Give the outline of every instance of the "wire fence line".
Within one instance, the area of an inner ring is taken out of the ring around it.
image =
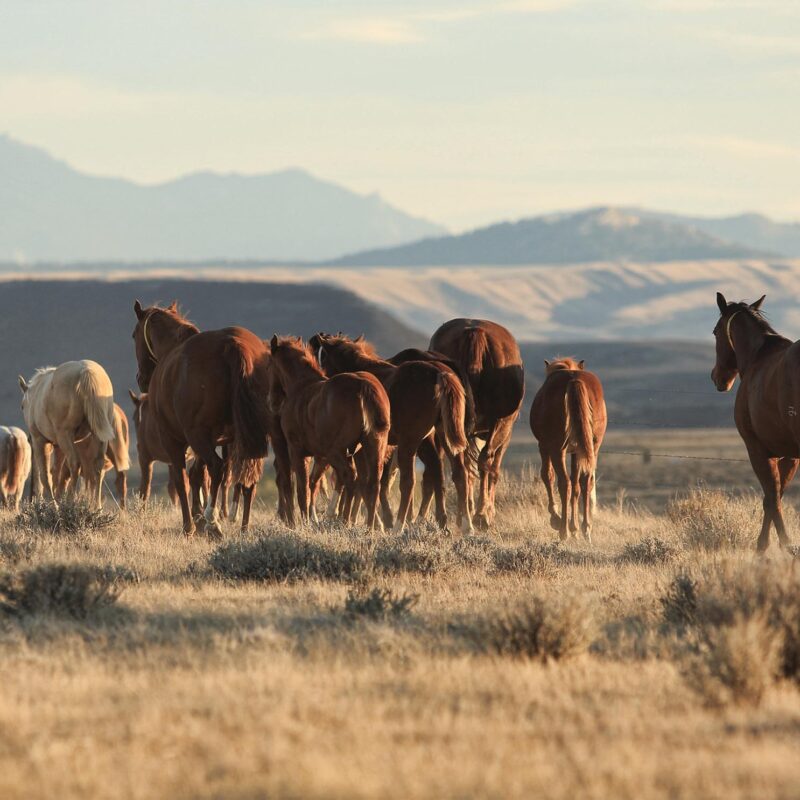
[[[748,459],[724,457],[703,456],[671,453],[653,453],[646,448],[636,451],[613,450],[613,449],[602,448],[599,455],[620,455],[635,456],[643,459],[652,458],[660,458],[681,459],[711,461],[749,463]]]

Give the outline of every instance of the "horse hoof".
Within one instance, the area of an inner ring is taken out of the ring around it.
[[[219,541],[223,540],[224,536],[222,531],[218,524],[214,523],[207,524],[205,529],[205,533],[207,537],[210,541]]]
[[[201,514],[194,517],[194,525],[196,530],[201,533],[206,530],[207,524],[204,516]]]
[[[476,514],[473,521],[474,527],[479,530],[484,531],[488,531],[490,524],[488,518],[483,514]]]
[[[550,522],[551,528],[556,531],[560,532],[561,528],[561,519],[556,515],[551,515]]]

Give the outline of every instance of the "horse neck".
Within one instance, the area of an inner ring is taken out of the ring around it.
[[[302,359],[298,358],[288,363],[278,364],[278,369],[283,379],[283,387],[285,391],[292,391],[314,383],[326,380],[325,376],[321,374],[310,364],[305,362]]]
[[[187,339],[199,332],[195,325],[187,321],[174,318],[169,318],[169,325],[156,341],[150,331],[150,341],[156,356],[159,361],[176,347]]]
[[[757,356],[762,347],[768,335],[749,315],[745,315],[743,321],[737,325],[733,325],[730,333],[736,357],[737,364],[740,374],[744,375],[757,360]]]

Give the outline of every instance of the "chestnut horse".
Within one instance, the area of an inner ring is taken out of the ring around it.
[[[468,442],[465,427],[466,402],[464,389],[456,374],[438,361],[410,361],[397,365],[379,358],[372,347],[360,337],[353,341],[346,336],[318,333],[311,341],[320,365],[328,376],[364,370],[378,378],[388,394],[391,410],[390,445],[395,446],[400,476],[400,503],[395,524],[395,531],[402,531],[409,518],[415,480],[415,458],[418,454],[427,468],[436,473],[437,501],[437,520],[441,527],[446,527],[447,521],[444,497],[441,459],[431,441],[436,431],[453,465],[453,476],[458,498],[458,523],[465,531],[472,531],[472,526],[467,503],[468,480],[464,457]],[[388,503],[385,497],[386,485],[382,485],[382,505]],[[422,450],[424,442],[429,446]]]
[[[578,535],[578,498],[583,498],[583,516],[582,531],[587,540],[591,540],[592,518],[597,457],[606,430],[607,415],[601,382],[595,374],[584,370],[584,361],[577,362],[569,358],[561,358],[550,362],[545,359],[546,379],[533,400],[530,415],[531,430],[538,441],[541,458],[541,476],[547,491],[551,524],[559,533],[561,539],[566,539],[569,513],[569,531]],[[553,471],[557,477],[561,506],[561,516],[557,513],[554,500],[553,483]],[[571,452],[571,471],[567,473],[566,454]]]
[[[134,305],[137,322],[133,335],[138,365],[137,381],[141,390],[147,392],[153,424],[170,467],[170,474],[180,500],[184,533],[191,536],[196,529],[190,510],[186,488],[186,451],[189,446],[207,468],[211,479],[211,487],[204,514],[206,531],[215,538],[222,535],[217,512],[217,496],[225,474],[225,463],[216,450],[218,445],[231,443],[235,464],[267,456],[270,421],[267,405],[269,352],[262,340],[248,330],[237,326],[203,333],[178,312],[176,302],[166,309],[156,306],[143,308],[137,299]]]
[[[345,373],[329,378],[322,371],[313,355],[300,339],[280,338],[275,334],[270,343],[275,370],[282,392],[279,400],[281,425],[287,441],[292,468],[295,476],[297,497],[301,518],[308,521],[310,510],[309,474],[308,458],[313,456],[321,459],[333,467],[350,505],[354,497],[356,476],[353,455],[360,444],[362,452],[360,462],[367,473],[360,477],[363,487],[362,496],[367,512],[367,523],[370,528],[376,528],[379,488],[386,454],[390,424],[390,403],[384,388],[374,376],[365,372]],[[348,507],[344,515],[350,517]]]
[[[510,441],[514,423],[519,413],[524,395],[524,371],[519,348],[512,334],[503,326],[487,320],[457,318],[443,324],[432,336],[429,349],[443,354],[456,362],[469,378],[475,409],[475,428],[470,434],[470,439],[481,438],[485,443],[478,457],[480,491],[474,522],[480,528],[487,528],[494,518],[496,486],[499,479],[502,460]]]
[[[710,376],[718,391],[730,391],[738,374],[741,379],[735,401],[734,417],[736,426],[746,446],[752,467],[764,493],[762,526],[756,549],[761,553],[768,548],[770,528],[774,524],[781,547],[787,546],[789,542],[782,514],[782,496],[797,471],[800,455],[800,343],[793,343],[775,331],[760,312],[765,296],[749,305],[745,302],[728,303],[719,291],[716,300],[721,315],[713,331],[716,341],[716,363]]]

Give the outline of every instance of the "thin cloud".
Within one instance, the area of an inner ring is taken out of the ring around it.
[[[738,137],[712,137],[691,140],[697,145],[704,149],[719,151],[742,158],[746,158],[758,160],[769,159],[800,161],[800,147],[774,142]]]
[[[394,17],[377,17],[334,19],[320,27],[300,34],[301,39],[327,39],[361,43],[400,44],[417,43],[429,39],[425,29],[432,24],[446,24],[490,16],[519,14],[519,15],[551,13],[576,5],[581,0],[507,0],[503,2],[489,3],[450,9],[431,9],[421,12]]]

